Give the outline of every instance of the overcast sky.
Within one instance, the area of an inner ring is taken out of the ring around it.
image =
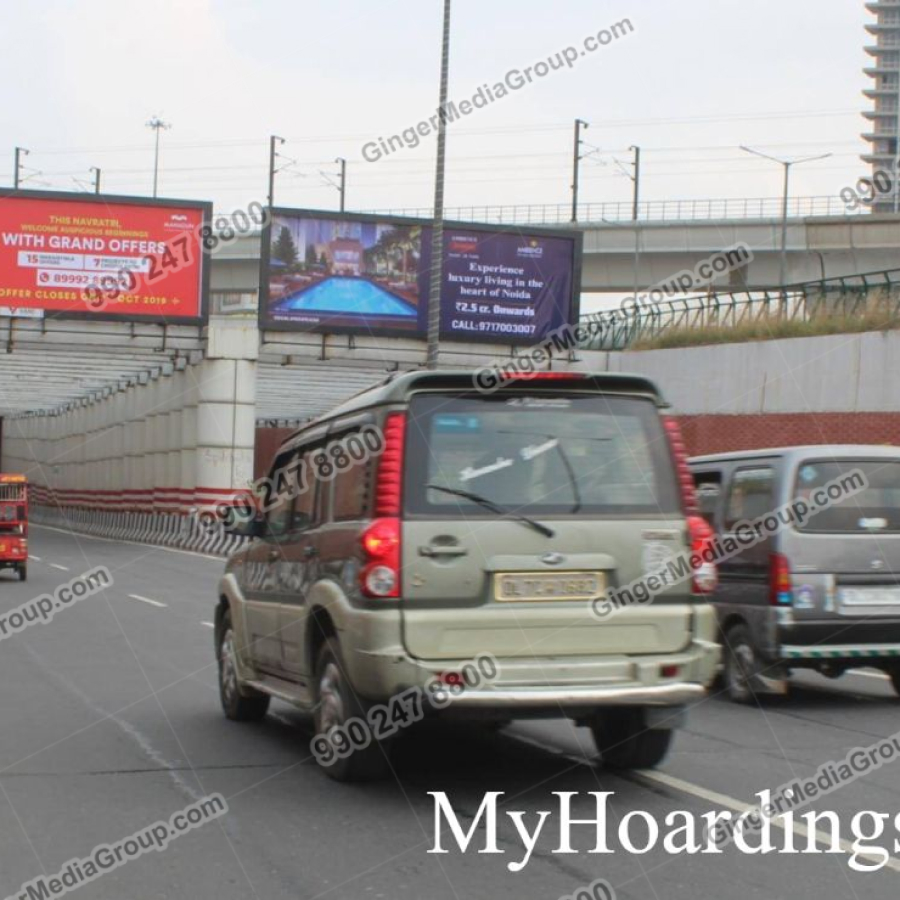
[[[363,210],[431,205],[434,138],[373,163],[361,156],[364,142],[395,134],[433,114],[438,99],[441,0],[152,0],[2,0],[0,152],[7,161],[0,183],[11,183],[13,146],[28,147],[26,187],[83,190],[92,166],[101,166],[105,191],[147,196],[152,186],[153,134],[144,124],[154,114],[173,124],[162,136],[160,196],[212,199],[223,210],[265,198],[269,134],[286,137],[276,196],[281,205],[334,208],[338,194],[321,173],[333,177],[336,156],[348,158],[348,208]],[[864,77],[867,12],[859,0],[454,0],[450,92],[457,101],[471,96],[481,84],[501,81],[509,70],[526,68],[627,17],[635,32],[451,125],[449,136],[448,205],[566,203],[569,199],[573,119],[591,122],[582,197],[585,202],[628,201],[632,182],[618,170],[633,143],[644,147],[644,198],[774,197],[781,191],[781,169],[737,150],[744,143],[777,155],[801,156],[832,152],[833,158],[796,169],[794,194],[835,196],[862,173]]]

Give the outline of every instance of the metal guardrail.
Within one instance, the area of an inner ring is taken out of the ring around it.
[[[589,336],[580,346],[587,350],[624,350],[638,342],[656,339],[668,333],[698,328],[714,328],[727,329],[754,323],[780,321],[807,322],[823,316],[852,318],[875,312],[900,320],[900,269],[831,278],[789,286],[779,290],[718,292],[661,302],[634,310],[610,310],[581,317],[580,325],[589,331]]]
[[[777,197],[762,198],[720,198],[644,201],[639,204],[638,221],[696,221],[724,219],[758,219],[781,218],[784,199]],[[559,225],[571,223],[571,204],[550,205],[497,205],[452,207],[445,210],[445,218],[452,220],[505,224]],[[854,216],[867,213],[866,209],[849,210],[841,198],[834,195],[791,197],[788,207],[789,218],[821,216]],[[578,224],[625,223],[633,221],[633,207],[630,201],[581,204],[578,211]],[[431,218],[433,209],[419,207],[370,210],[375,214],[422,218]]]

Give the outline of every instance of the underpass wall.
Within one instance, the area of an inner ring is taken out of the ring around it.
[[[577,367],[642,374],[654,380],[681,420],[690,453],[695,454],[802,444],[847,443],[900,444],[900,331],[886,331],[635,352],[583,352]]]
[[[257,331],[235,322],[209,329],[206,354],[191,362],[182,357],[53,412],[9,418],[5,421],[2,469],[26,473],[32,486],[33,519],[93,533],[215,552],[231,550],[238,540],[223,535],[212,511],[249,485],[253,477],[256,387]]]

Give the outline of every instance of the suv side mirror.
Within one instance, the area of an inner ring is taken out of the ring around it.
[[[248,515],[247,507],[229,506],[219,507],[219,514],[222,520],[222,526],[226,534],[234,536],[249,538],[261,537],[265,531],[265,521],[254,514]]]

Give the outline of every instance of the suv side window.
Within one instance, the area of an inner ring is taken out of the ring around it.
[[[281,538],[292,529],[293,497],[280,494],[273,494],[271,504],[266,514],[266,528],[265,535],[269,538]]]
[[[303,449],[302,454],[300,471],[304,474],[300,492],[296,498],[292,518],[292,531],[302,531],[308,529],[316,522],[316,508],[317,482],[313,476],[313,457],[316,451],[312,449]]]
[[[331,520],[336,522],[357,520],[364,517],[368,506],[370,483],[369,477],[373,462],[367,459],[359,463],[353,463],[347,467],[338,471],[331,483]],[[356,432],[348,432],[339,438],[343,440]]]
[[[711,527],[715,528],[715,522],[722,491],[722,471],[710,471],[708,472],[698,472],[694,474],[697,497],[700,515],[704,518]]]
[[[774,510],[775,476],[774,469],[769,466],[737,469],[732,478],[725,518],[724,527],[726,531],[731,531],[738,522],[757,519]]]

